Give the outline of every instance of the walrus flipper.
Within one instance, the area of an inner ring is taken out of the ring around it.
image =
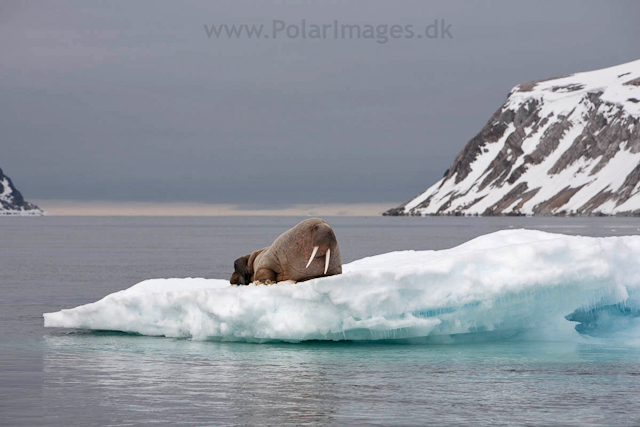
[[[275,271],[265,268],[261,268],[255,273],[254,280],[257,282],[263,282],[263,283],[267,281],[277,282],[277,274]]]

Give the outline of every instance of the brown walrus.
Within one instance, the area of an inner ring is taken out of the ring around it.
[[[235,260],[234,265],[234,272],[230,279],[231,284],[244,285],[249,285],[253,280],[253,266],[255,258],[263,251],[269,247],[267,247],[246,255]]]
[[[230,280],[231,284],[246,285],[254,281],[264,282],[268,281],[277,282],[288,280],[299,282],[319,277],[340,274],[342,273],[342,267],[340,250],[333,230],[329,224],[318,218],[312,218],[303,221],[282,234],[269,246],[237,259],[234,263],[234,272]]]

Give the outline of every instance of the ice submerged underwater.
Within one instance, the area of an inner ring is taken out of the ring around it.
[[[366,258],[343,265],[343,274],[297,283],[284,283],[268,286],[231,286],[227,280],[192,278],[147,280],[92,303],[44,315],[44,327],[55,327],[120,331],[145,335],[188,338],[199,340],[243,341],[253,342],[323,340],[397,340],[414,343],[449,343],[501,339],[550,340],[614,340],[625,345],[640,345],[640,236],[596,238],[557,234],[528,230],[505,230],[482,236],[451,249],[435,251],[399,251]]]

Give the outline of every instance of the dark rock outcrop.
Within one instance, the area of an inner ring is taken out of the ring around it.
[[[3,171],[0,168],[0,215],[43,215],[44,213],[35,205],[29,202],[25,201],[21,193],[17,190],[8,176],[4,175]]]

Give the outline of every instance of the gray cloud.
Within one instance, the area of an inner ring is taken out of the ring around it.
[[[464,143],[478,131],[514,85],[522,81],[599,68],[637,59],[639,2],[574,1],[525,3],[505,2],[289,2],[261,3],[228,1],[192,3],[126,2],[3,2],[0,8],[0,52],[2,56],[0,96],[0,165],[30,199],[177,201],[285,205],[301,203],[400,202],[408,199],[440,178]],[[370,40],[251,39],[209,40],[202,25],[255,23],[269,26],[273,18],[295,23],[304,18],[317,22],[412,24],[419,28],[440,17],[452,25],[452,40],[392,40],[382,45]]]

